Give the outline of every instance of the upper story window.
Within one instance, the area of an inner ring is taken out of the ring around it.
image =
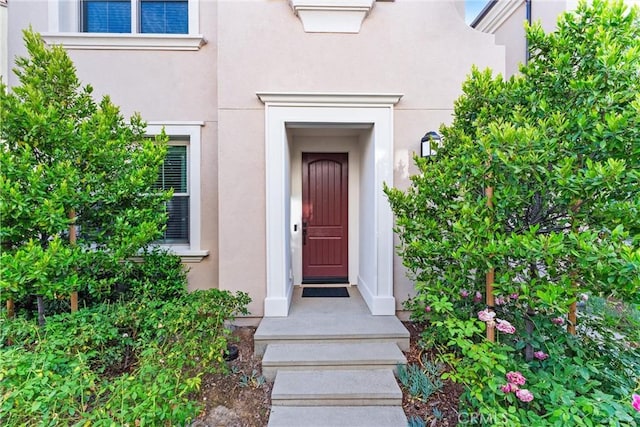
[[[82,31],[92,33],[144,33],[167,34],[187,34],[189,30],[189,9],[187,0],[82,0]]]
[[[199,30],[199,12],[202,0],[48,0],[48,31],[41,34],[47,43],[63,45],[67,49],[151,50],[198,50],[207,42]]]

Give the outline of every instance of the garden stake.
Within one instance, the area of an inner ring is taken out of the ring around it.
[[[9,318],[13,318],[15,315],[15,307],[13,299],[8,299],[6,302],[7,313],[7,317]]]
[[[77,238],[76,232],[75,221],[76,215],[74,209],[71,209],[69,213],[70,224],[69,227],[69,242],[71,246],[75,246]],[[78,291],[72,291],[70,295],[71,312],[73,313],[78,311]]]
[[[495,280],[495,273],[494,268],[490,268],[486,274],[486,303],[489,310],[493,311],[494,305],[493,285]],[[487,339],[491,342],[495,342],[495,322],[487,322]],[[487,197],[487,206],[492,209],[493,205],[493,187],[488,187],[484,190]]]
[[[575,300],[569,307],[567,330],[571,335],[576,335],[577,315],[577,303]],[[572,232],[576,233],[578,229],[575,219],[575,216],[580,209],[582,202],[580,199],[575,202],[571,208],[573,214],[571,220],[571,224]],[[574,291],[574,295],[577,295],[577,281],[576,277],[577,273],[576,273],[575,269],[570,273],[571,279],[571,286]],[[573,260],[572,264],[575,264],[575,261]]]

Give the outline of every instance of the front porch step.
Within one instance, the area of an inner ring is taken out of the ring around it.
[[[392,406],[325,407],[320,406],[314,407],[274,406],[271,410],[268,427],[329,427],[407,427],[407,419],[401,407],[397,406]]]
[[[382,369],[378,370],[340,370],[278,371],[272,391],[271,399],[274,406],[400,406],[402,402],[402,394],[391,369]]]
[[[359,342],[349,343],[324,343],[272,344],[268,345],[262,360],[262,373],[269,380],[273,380],[278,370],[304,370],[313,369],[317,370],[362,369],[387,369],[395,370],[398,364],[406,364],[406,358],[395,343],[388,342],[378,343]]]
[[[268,344],[311,343],[378,343],[389,342],[396,343],[401,350],[406,351],[409,347],[409,333],[396,316],[378,316],[359,314],[347,314],[332,316],[318,314],[279,318],[264,318],[260,324],[254,335],[254,349],[256,355],[263,355]]]

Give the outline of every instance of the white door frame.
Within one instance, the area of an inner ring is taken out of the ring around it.
[[[291,271],[290,156],[286,125],[305,124],[323,126],[354,124],[360,126],[364,124],[372,125],[371,160],[361,159],[373,163],[372,205],[373,225],[371,244],[366,247],[373,255],[374,260],[368,260],[371,271],[359,275],[358,288],[373,315],[395,315],[395,299],[393,293],[393,216],[383,191],[383,183],[393,185],[393,106],[402,98],[401,94],[340,94],[258,92],[257,96],[265,105],[266,212],[267,291],[264,306],[264,317],[288,316],[293,290]]]

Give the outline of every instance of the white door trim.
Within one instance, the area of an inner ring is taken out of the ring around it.
[[[266,208],[267,289],[264,308],[265,317],[287,316],[292,296],[290,232],[291,215],[290,208],[290,155],[286,129],[288,125],[306,124],[324,126],[372,125],[371,147],[372,151],[371,160],[361,159],[373,163],[371,203],[372,207],[372,245],[367,247],[374,259],[368,272],[361,271],[358,284],[360,291],[373,315],[395,315],[395,299],[393,295],[393,216],[383,191],[383,182],[393,186],[393,106],[402,98],[401,94],[337,94],[260,92],[256,94],[265,105]]]

